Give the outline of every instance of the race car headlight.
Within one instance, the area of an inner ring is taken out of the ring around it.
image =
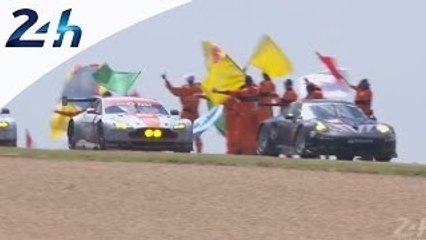
[[[317,122],[316,127],[315,125],[315,130],[318,132],[327,132],[329,129],[325,124],[321,122]]]
[[[9,123],[5,121],[0,121],[0,128],[7,128],[9,125]]]
[[[173,126],[174,131],[175,130],[182,130],[186,128],[186,125],[184,123],[180,123]]]
[[[154,137],[157,138],[161,138],[163,134],[161,130],[157,129],[153,131]]]
[[[116,129],[124,130],[130,127],[129,126],[129,125],[125,123],[115,123],[114,126]]]
[[[144,133],[145,137],[150,138],[154,136],[154,131],[151,129],[146,129]]]
[[[145,137],[148,138],[161,138],[163,136],[163,132],[159,129],[146,129],[144,132]]]
[[[376,125],[378,126],[376,127],[379,132],[383,134],[387,134],[391,132],[391,130],[389,126],[382,124],[378,124],[380,125]]]

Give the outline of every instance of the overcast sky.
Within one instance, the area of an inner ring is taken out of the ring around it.
[[[116,70],[142,70],[137,85],[138,90],[145,96],[160,99],[168,108],[179,108],[178,100],[165,90],[160,74],[166,71],[175,85],[184,83],[182,75],[194,72],[200,80],[206,74],[201,47],[201,41],[210,40],[219,44],[241,65],[245,64],[262,34],[269,34],[283,49],[294,63],[295,71],[291,77],[295,79],[302,75],[324,69],[313,52],[318,51],[324,54],[335,56],[341,66],[348,68],[352,81],[356,82],[361,78],[369,78],[374,92],[374,110],[379,120],[393,125],[397,131],[399,161],[426,163],[426,159],[422,159],[423,136],[426,132],[424,125],[426,96],[422,88],[426,88],[423,67],[426,54],[426,37],[422,23],[426,23],[426,2],[418,0],[394,1],[372,1],[366,0],[348,1],[326,0],[300,0],[296,1],[280,0],[194,0],[191,4],[168,12],[125,30],[87,50],[66,62],[46,75],[36,83],[8,104],[18,121],[20,128],[20,144],[23,145],[23,132],[26,127],[30,130],[38,147],[47,148],[60,148],[65,146],[65,141],[52,141],[48,139],[50,112],[54,107],[68,71],[74,64],[107,63]],[[206,152],[224,152],[224,139],[213,129],[204,135],[205,148]],[[260,73],[251,69],[250,73],[259,81]],[[282,79],[277,82],[281,94]],[[207,110],[203,104],[202,111]]]

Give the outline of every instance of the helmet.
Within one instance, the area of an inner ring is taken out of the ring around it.
[[[185,75],[184,76],[184,77],[187,82],[191,82],[191,83],[195,82],[195,75],[193,74],[187,74]]]

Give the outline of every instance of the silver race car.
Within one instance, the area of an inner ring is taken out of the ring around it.
[[[15,119],[10,116],[10,112],[9,109],[3,108],[0,113],[0,146],[7,146],[16,147],[17,145],[17,127]]]
[[[69,121],[67,133],[69,148],[74,149],[78,148],[99,149],[115,148],[124,149],[136,149],[156,151],[161,151],[166,150],[180,152],[190,152],[193,148],[193,132],[191,120],[178,118],[179,112],[175,110],[170,112],[156,100],[136,97],[100,97],[80,99],[68,99],[64,96],[62,104],[65,105],[71,102],[90,102],[89,107],[73,117]]]

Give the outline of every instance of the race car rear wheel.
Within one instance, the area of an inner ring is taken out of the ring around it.
[[[103,132],[103,127],[102,123],[98,123],[97,128],[97,149],[100,150],[105,150],[106,148],[105,139],[104,130]]]
[[[68,147],[71,151],[72,150],[76,149],[76,141],[74,131],[74,126],[72,122],[71,122],[68,127],[67,133],[68,137]]]
[[[375,160],[378,162],[389,162],[392,158],[393,157],[385,156],[379,156],[375,157]]]
[[[280,154],[279,150],[271,143],[270,134],[269,130],[266,126],[262,126],[259,132],[258,136],[257,149],[256,151],[258,155],[273,156],[278,157]]]
[[[354,156],[346,154],[341,154],[343,155],[338,155],[336,156],[338,160],[347,161],[352,161],[354,157]]]

